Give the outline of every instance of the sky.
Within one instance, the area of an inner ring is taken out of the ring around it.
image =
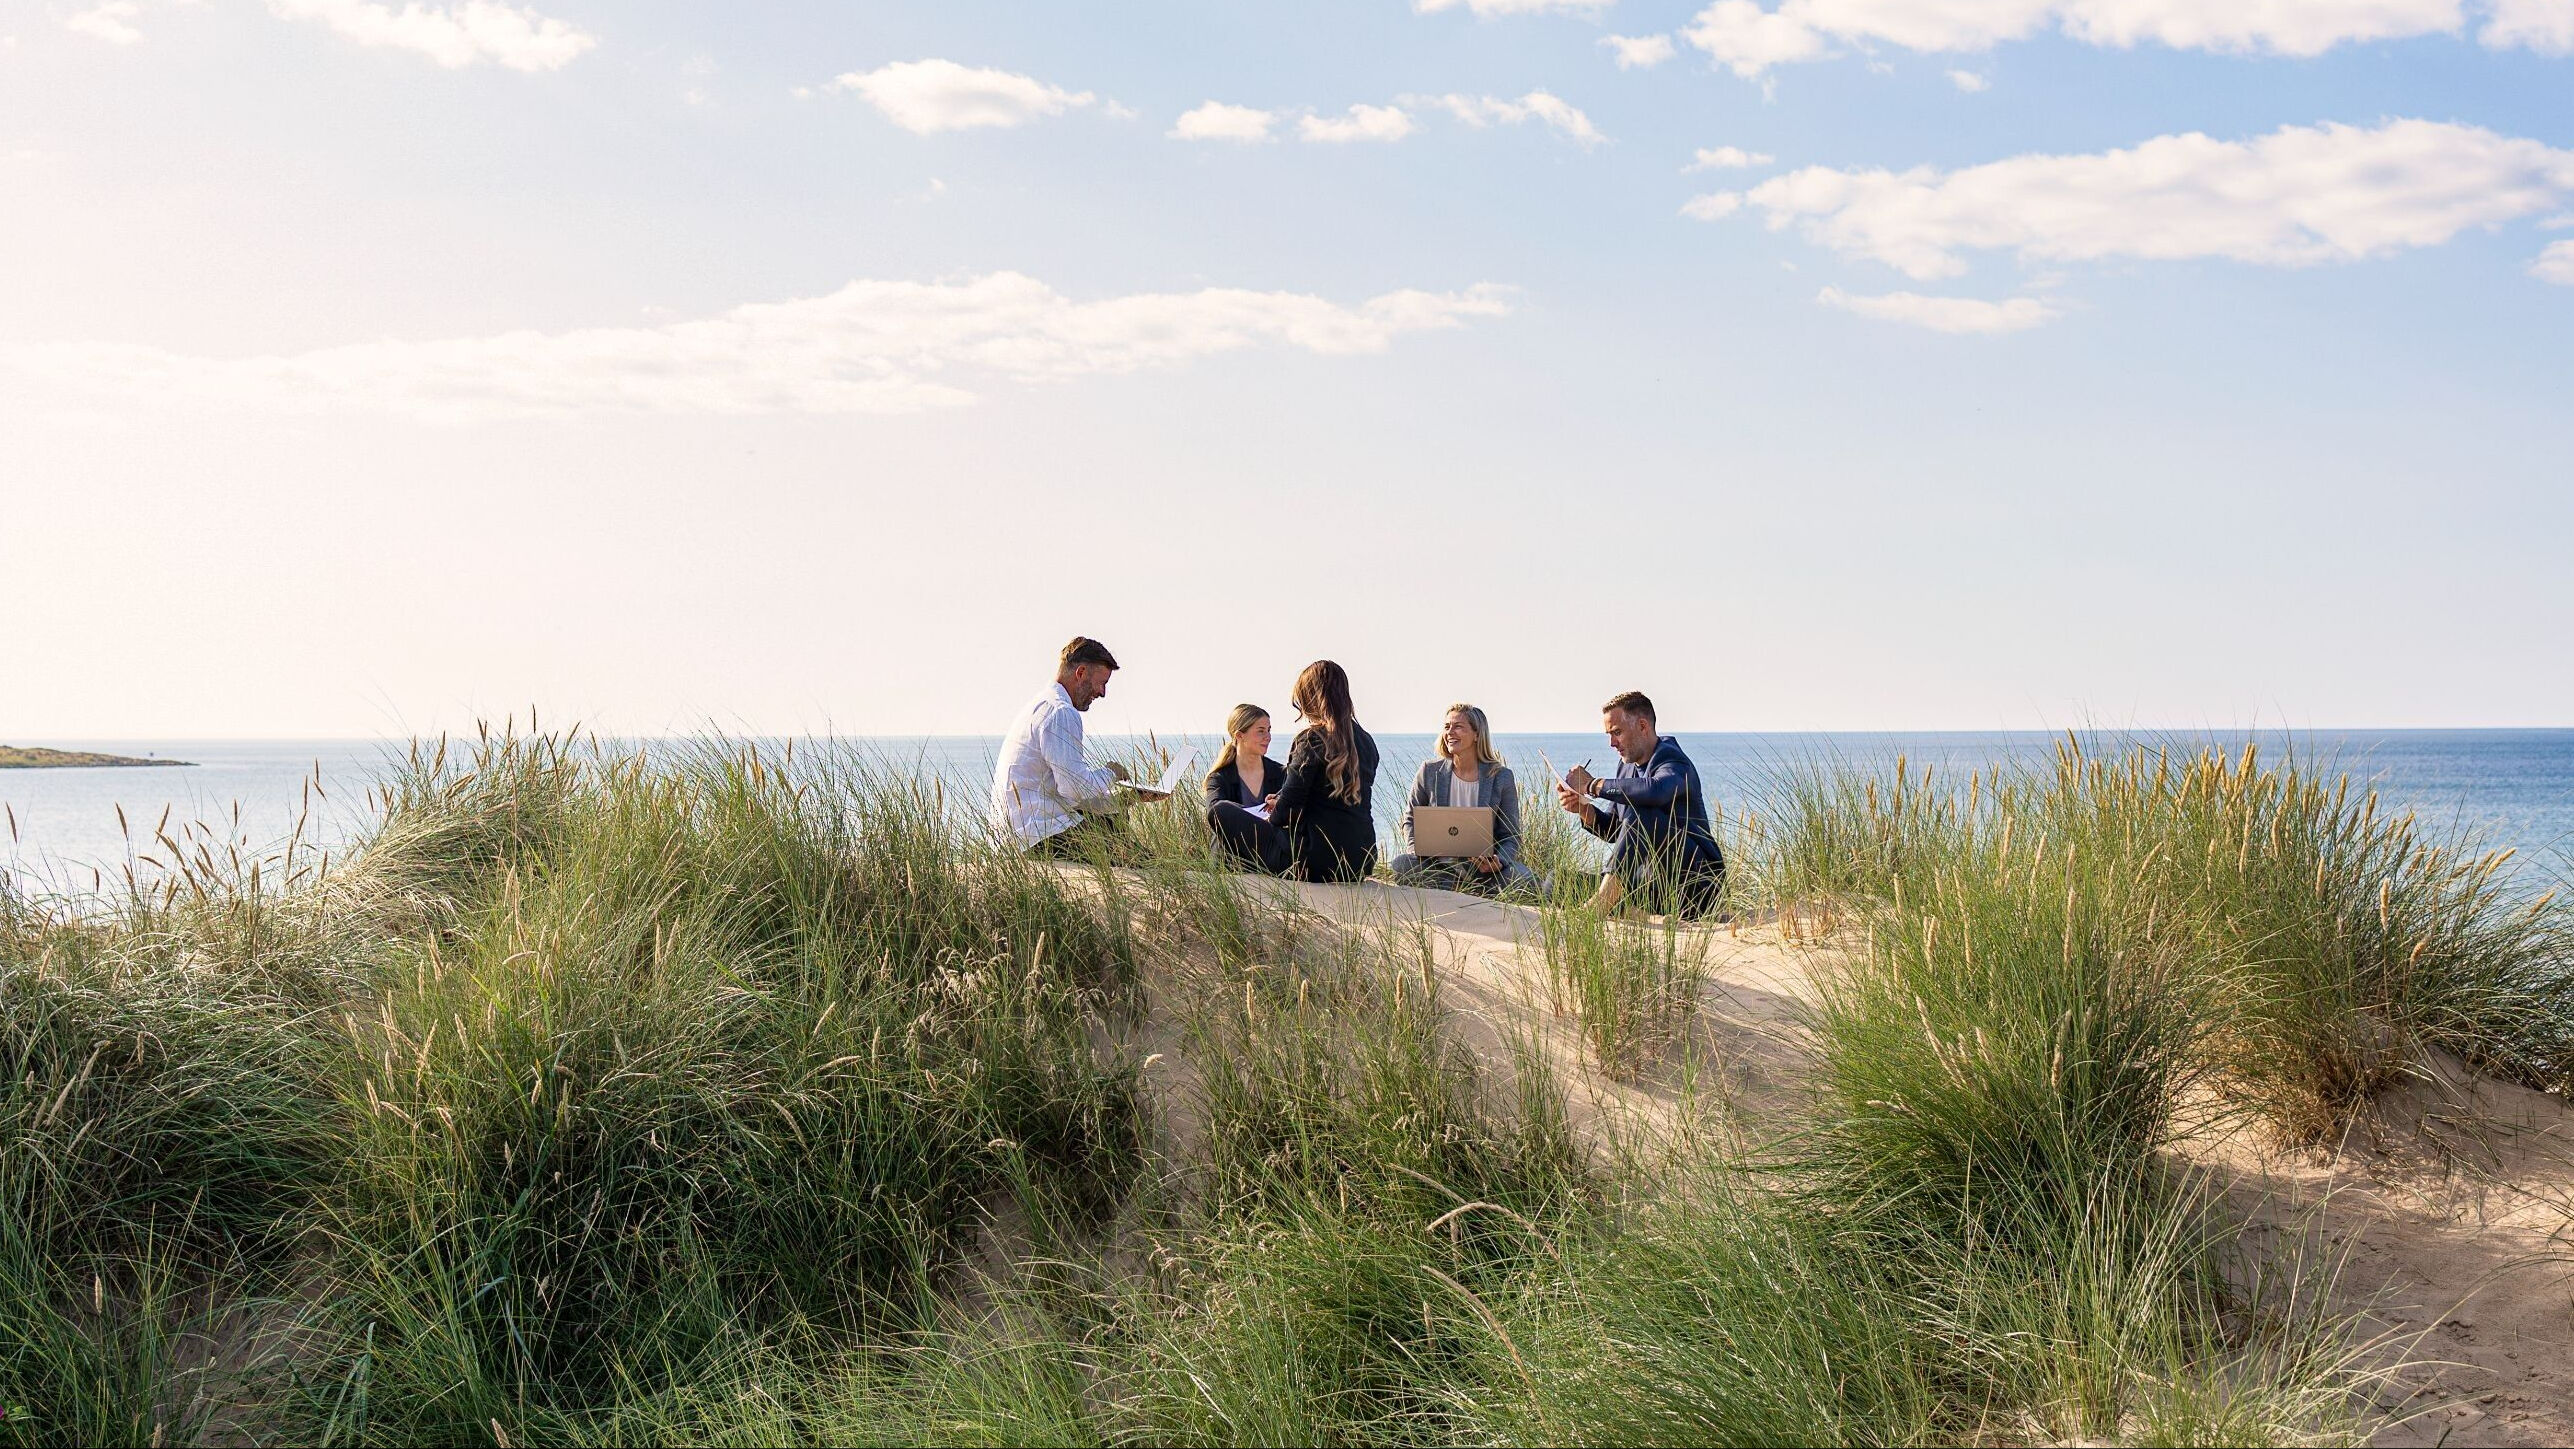
[[[687,4],[666,0],[5,0],[0,14],[0,740],[400,736],[519,714],[622,733],[998,733],[1069,635],[1102,637],[1125,663],[1091,729],[1211,732],[1238,699],[1276,709],[1307,660],[1340,659],[1371,728],[1427,732],[1450,700],[1479,702],[1504,732],[1592,728],[1601,698],[1638,687],[1683,731],[2574,725],[2574,0],[1326,0]]]

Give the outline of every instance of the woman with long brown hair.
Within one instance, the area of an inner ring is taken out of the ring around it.
[[[1304,880],[1355,881],[1370,875],[1378,858],[1371,789],[1378,766],[1378,746],[1355,718],[1347,675],[1338,663],[1322,659],[1307,666],[1297,680],[1290,699],[1307,724],[1294,740],[1271,819],[1291,841],[1291,873]]]
[[[1305,880],[1344,882],[1366,879],[1378,861],[1371,791],[1379,760],[1375,742],[1355,718],[1345,671],[1326,659],[1307,666],[1297,680],[1290,699],[1307,722],[1292,744],[1288,760],[1265,821],[1241,805],[1223,801],[1211,808],[1210,817],[1223,852],[1253,868]]]

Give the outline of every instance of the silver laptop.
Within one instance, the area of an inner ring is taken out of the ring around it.
[[[1174,794],[1185,770],[1194,758],[1194,750],[1186,750],[1171,759],[1164,773],[1157,781],[1149,783],[1126,780],[1116,782],[1117,788],[1167,795]]]
[[[1488,807],[1453,807],[1417,806],[1412,809],[1413,834],[1416,853],[1430,858],[1455,858],[1492,855],[1494,810]]]

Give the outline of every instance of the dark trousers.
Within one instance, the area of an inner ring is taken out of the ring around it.
[[[1644,895],[1647,909],[1689,920],[1703,919],[1719,915],[1725,877],[1722,858],[1683,869],[1676,877],[1657,877]]]
[[[1241,869],[1313,882],[1344,883],[1366,879],[1373,871],[1378,859],[1372,845],[1353,857],[1342,854],[1317,834],[1309,833],[1300,838],[1230,802],[1220,802],[1207,812],[1219,856]]]
[[[1293,842],[1287,833],[1238,804],[1228,801],[1211,806],[1207,814],[1218,856],[1238,868],[1270,875],[1288,875],[1293,861]]]
[[[1657,850],[1638,839],[1622,840],[1611,854],[1610,869],[1625,881],[1628,901],[1641,910],[1693,920],[1719,913],[1726,868],[1721,852],[1709,841],[1700,846],[1686,840]]]
[[[1100,855],[1113,857],[1129,843],[1122,816],[1085,816],[1077,823],[1029,847],[1025,853],[1033,857],[1048,859],[1087,859]]]

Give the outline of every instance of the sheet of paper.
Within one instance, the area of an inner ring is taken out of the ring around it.
[[[1244,807],[1247,813],[1257,819],[1265,821],[1270,818],[1270,810],[1266,803]]]

